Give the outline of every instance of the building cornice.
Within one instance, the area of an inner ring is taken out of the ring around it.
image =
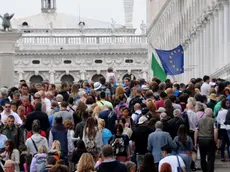
[[[121,55],[142,54],[146,54],[148,53],[147,49],[136,49],[138,50],[133,50],[129,51],[125,50],[113,51],[98,51],[100,52],[90,51],[80,52],[68,50],[69,51],[19,51],[21,52],[16,51],[16,56],[34,55],[52,55],[50,56],[57,55]]]

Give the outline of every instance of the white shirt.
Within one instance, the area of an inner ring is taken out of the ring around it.
[[[50,112],[49,111],[51,108],[51,102],[48,98],[44,98],[43,100],[43,104],[44,103],[46,108],[46,112]]]
[[[5,121],[9,115],[10,115],[14,116],[15,120],[15,124],[19,124],[22,125],[23,123],[21,119],[18,114],[14,112],[11,110],[11,113],[8,115],[5,114],[5,109],[1,114],[1,120],[4,125],[5,123]]]
[[[221,109],[218,113],[216,120],[217,120],[218,124],[220,124],[220,129],[226,129],[226,125],[224,123],[226,119],[226,115],[228,111],[229,110],[223,109]]]
[[[167,163],[171,165],[172,171],[173,172],[178,172],[177,168],[179,167],[179,166],[178,162],[179,159],[180,166],[181,168],[185,168],[185,165],[181,157],[180,156],[171,155],[167,156],[160,161],[159,164],[158,171],[160,171],[161,167],[164,163]],[[178,158],[178,160],[177,161],[177,156]]]
[[[201,95],[205,95],[208,96],[209,95],[209,91],[211,87],[210,85],[205,82],[204,82],[201,87]]]
[[[141,110],[137,110],[136,112],[135,110],[135,114],[134,112],[131,117],[134,122],[137,123],[138,122],[137,119],[138,121],[138,116],[142,115],[141,114]]]
[[[198,117],[195,112],[191,110],[187,110],[188,120],[189,118],[189,124],[190,130],[195,131],[196,130],[198,123],[198,119],[199,121]]]
[[[0,135],[0,149],[4,148],[5,141],[9,139],[5,136],[6,135],[0,134]]]

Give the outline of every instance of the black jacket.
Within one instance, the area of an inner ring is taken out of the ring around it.
[[[186,125],[185,121],[181,118],[175,117],[173,118],[172,119],[168,121],[168,131],[172,138],[173,140],[177,135],[178,128],[181,127],[179,126],[183,124]]]
[[[32,126],[33,120],[39,120],[40,122],[40,124],[41,130],[46,131],[49,129],[50,125],[48,117],[48,115],[40,110],[36,110],[32,112],[27,115],[25,122],[24,127],[27,131],[31,131],[32,130]]]
[[[120,163],[121,162],[115,161],[111,161],[113,162],[105,162],[101,163],[97,169],[97,172],[128,172],[126,167],[125,165]]]

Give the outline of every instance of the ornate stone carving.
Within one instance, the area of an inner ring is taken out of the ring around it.
[[[62,58],[58,57],[54,57],[53,59],[53,63],[57,65],[60,65],[62,62]]]
[[[121,64],[123,62],[123,58],[118,56],[116,56],[115,59],[115,63],[117,64]]]
[[[45,56],[47,57],[45,57],[41,59],[44,65],[49,65],[51,61],[49,57]]]
[[[26,66],[30,64],[30,58],[27,56],[23,58],[22,63]]]
[[[9,15],[8,13],[5,13],[3,17],[0,15],[1,20],[2,18],[2,23],[3,31],[9,31],[13,28],[11,28],[11,24],[10,20],[13,18],[14,14]]]

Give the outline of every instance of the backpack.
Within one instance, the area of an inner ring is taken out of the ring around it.
[[[41,157],[37,159],[36,162],[36,172],[43,172],[45,170],[46,166],[46,157]]]

